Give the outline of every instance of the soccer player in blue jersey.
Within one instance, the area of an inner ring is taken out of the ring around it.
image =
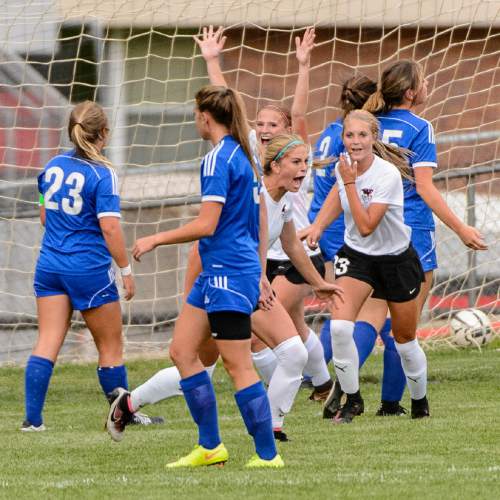
[[[127,374],[122,355],[122,325],[121,312],[112,261],[119,267],[127,301],[133,297],[135,288],[120,224],[120,202],[117,177],[110,163],[102,153],[109,131],[106,115],[98,104],[88,101],[76,105],[71,113],[68,127],[69,137],[75,148],[50,160],[38,177],[38,187],[42,198],[41,219],[46,227],[35,272],[34,287],[37,304],[39,335],[25,369],[25,404],[26,415],[21,431],[45,431],[42,416],[45,399],[54,365],[68,330],[73,309],[80,311],[94,339],[99,355],[98,379],[106,396],[117,387],[127,385]]]
[[[247,463],[247,467],[283,467],[283,461],[277,453],[272,430],[270,407],[265,389],[253,367],[250,350],[250,317],[258,303],[261,268],[258,251],[259,229],[259,198],[256,169],[252,162],[246,118],[239,96],[231,89],[218,86],[206,86],[196,93],[195,123],[201,136],[215,146],[204,158],[200,166],[202,199],[200,213],[196,219],[176,229],[139,239],[134,246],[133,255],[137,259],[157,246],[198,240],[203,272],[197,279],[176,322],[170,354],[182,377],[180,384],[192,416],[199,429],[199,443],[190,454],[166,466],[170,468],[200,466],[226,463],[228,454],[219,434],[216,399],[210,378],[199,358],[200,349],[210,332],[236,389],[235,398],[248,431],[255,441],[256,455]],[[110,434],[118,436],[123,432],[123,420],[128,414],[126,391],[122,391],[113,404],[107,421]]]

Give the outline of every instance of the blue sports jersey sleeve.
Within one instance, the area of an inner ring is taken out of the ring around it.
[[[96,214],[98,218],[109,216],[114,217],[121,217],[120,210],[120,198],[118,192],[118,182],[116,172],[110,168],[109,168],[104,171],[105,173],[98,182],[96,188]]]
[[[410,148],[414,154],[410,159],[410,162],[413,168],[422,167],[428,167],[437,168],[437,155],[434,130],[431,124],[427,122],[425,126],[420,129],[413,142]]]
[[[230,184],[230,166],[228,162],[217,154],[219,149],[220,144],[216,147],[210,153],[205,156],[201,166],[201,188],[202,202],[213,201],[224,204],[226,201]]]

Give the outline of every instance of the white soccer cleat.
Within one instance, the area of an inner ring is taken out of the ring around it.
[[[27,420],[22,423],[22,425],[20,429],[22,432],[41,432],[46,431],[46,427],[43,423],[38,426],[35,426],[28,421]]]

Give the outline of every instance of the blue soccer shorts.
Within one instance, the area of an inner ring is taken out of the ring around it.
[[[82,275],[53,273],[42,270],[37,267],[34,279],[34,289],[36,298],[58,295],[67,295],[71,302],[73,309],[82,311],[93,308],[112,302],[119,301],[119,296],[115,280],[115,273],[112,267],[107,270]]]
[[[436,250],[435,231],[432,230],[412,229],[411,242],[420,260],[424,272],[428,272],[438,268]]]
[[[207,275],[202,274],[197,278],[187,299],[187,303],[193,306],[204,310],[208,313],[223,311],[232,311],[239,312],[250,315],[256,308],[260,293],[259,284],[261,274],[251,275],[225,276]]]

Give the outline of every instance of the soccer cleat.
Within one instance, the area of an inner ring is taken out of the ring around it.
[[[376,416],[403,416],[408,413],[406,409],[399,404],[399,401],[382,401],[380,407],[376,413]]]
[[[286,433],[285,433],[280,429],[273,429],[274,439],[281,442],[287,442],[290,440],[289,439]]]
[[[364,401],[359,394],[353,397],[353,395],[348,395],[346,402],[339,410],[336,415],[333,419],[333,423],[338,424],[351,423],[355,416],[361,415],[364,411]]]
[[[328,395],[324,403],[323,408],[323,418],[328,419],[334,418],[337,413],[342,405],[342,400],[345,395],[341,388],[339,381],[335,379]]]
[[[166,467],[167,468],[195,467],[216,465],[223,466],[228,459],[228,452],[223,443],[221,443],[215,448],[211,449],[207,449],[200,445],[197,445],[192,452],[176,461],[167,464]]]
[[[312,379],[310,376],[304,375],[306,376],[303,376],[300,387],[302,389],[311,389],[314,387],[312,383]]]
[[[46,427],[43,423],[38,426],[32,425],[29,421],[25,420],[25,422],[24,420],[20,429],[23,432],[41,432],[46,431]]]
[[[145,426],[152,425],[156,425],[154,424],[160,425],[165,423],[165,419],[160,416],[149,416],[141,412],[136,412],[132,414],[131,420],[125,425],[141,425]]]
[[[315,387],[313,391],[309,397],[309,400],[318,402],[325,401],[328,397],[333,386],[333,382],[330,378],[328,381],[323,384],[319,386]]]
[[[411,402],[412,403],[411,408],[411,419],[418,419],[428,417],[430,417],[430,413],[428,401],[425,395],[424,398],[417,400],[412,399]]]
[[[274,458],[270,460],[266,460],[261,458],[256,454],[246,463],[245,468],[283,468],[285,464],[278,453]]]
[[[110,399],[111,403],[106,422],[106,428],[112,439],[118,442],[123,439],[123,433],[126,426],[132,419],[134,414],[129,410],[128,400],[130,393],[121,387],[114,389],[110,395]]]

